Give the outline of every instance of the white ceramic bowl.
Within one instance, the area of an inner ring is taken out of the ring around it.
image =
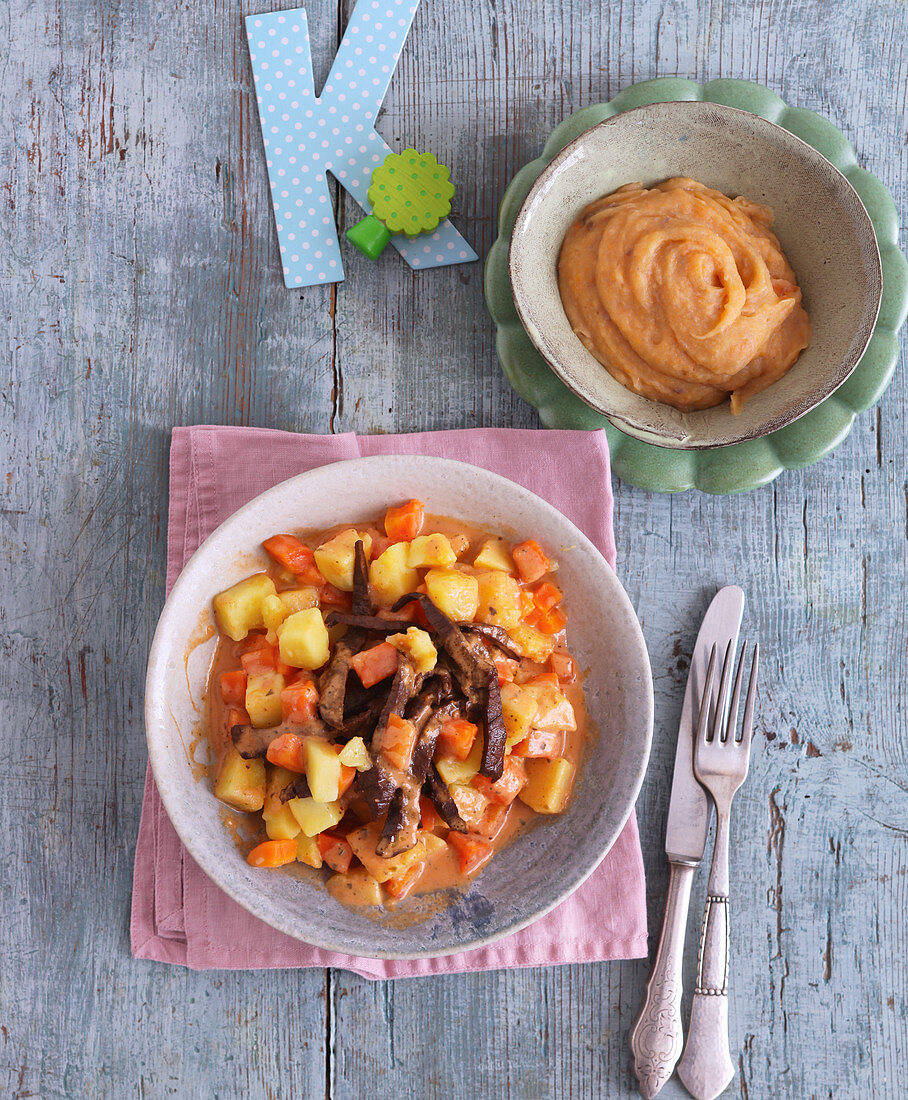
[[[881,299],[882,271],[872,222],[850,182],[815,149],[780,126],[748,112],[710,102],[686,101],[651,104],[617,114],[582,134],[562,150],[540,174],[517,215],[509,255],[509,271],[516,309],[533,343],[565,384],[618,428],[646,442],[678,449],[708,449],[758,437],[780,428],[808,412],[838,388],[854,370],[872,334]],[[804,304],[813,324],[813,341],[783,378],[749,400],[738,416],[732,416],[728,402],[712,409],[686,413],[636,394],[617,382],[575,336],[561,303],[557,279],[557,263],[565,233],[589,203],[631,182],[651,185],[674,176],[689,177],[729,195],[740,195],[773,208],[774,229],[802,288]]]
[[[387,456],[341,462],[295,477],[262,494],[238,511],[203,543],[180,575],[164,607],[152,645],[146,682],[146,725],[150,761],[164,805],[184,845],[209,877],[250,912],[283,932],[317,946],[367,957],[402,958],[444,954],[486,943],[530,923],[564,900],[593,870],[617,838],[634,805],[648,760],[653,718],[652,678],[642,633],[626,593],[598,551],[562,514],[527,490],[483,469],[444,459],[414,456]],[[476,878],[468,893],[456,892],[442,904],[425,907],[425,919],[380,915],[344,908],[328,893],[317,873],[257,870],[247,865],[223,822],[223,807],[213,796],[208,779],[195,780],[185,752],[199,723],[214,640],[198,643],[212,623],[211,600],[216,593],[266,564],[260,542],[278,530],[317,529],[379,516],[390,503],[418,495],[430,513],[450,515],[507,535],[536,537],[556,554],[569,617],[568,639],[582,669],[589,667],[585,688],[589,712],[599,731],[589,743],[567,813],[541,821]]]

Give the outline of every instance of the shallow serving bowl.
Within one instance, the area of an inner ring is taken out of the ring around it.
[[[517,312],[533,343],[569,388],[621,430],[647,442],[682,450],[718,447],[765,435],[797,419],[832,394],[853,372],[873,332],[882,293],[882,273],[874,229],[862,202],[846,178],[816,150],[783,128],[749,112],[710,102],[659,102],[620,113],[591,128],[565,147],[539,176],[516,218],[509,254],[509,273]],[[690,177],[731,196],[741,195],[773,208],[774,230],[802,288],[804,304],[813,325],[813,340],[784,378],[749,400],[738,417],[732,416],[728,402],[709,410],[685,413],[635,394],[616,381],[574,335],[561,303],[557,281],[557,263],[564,235],[587,204],[629,182],[651,185],[674,176]]]
[[[208,876],[246,909],[279,930],[317,946],[359,956],[401,958],[443,954],[480,945],[529,924],[565,899],[593,870],[614,843],[633,808],[648,760],[653,718],[652,680],[641,630],[626,593],[597,549],[557,510],[522,487],[483,469],[446,459],[415,456],[385,456],[341,462],[292,478],[254,499],[216,530],[189,561],[165,604],[152,645],[146,682],[146,726],[150,761],[164,805],[183,843]],[[260,543],[276,531],[325,528],[343,522],[357,523],[382,513],[389,503],[417,496],[426,502],[428,513],[448,515],[506,535],[537,538],[557,556],[569,620],[568,639],[581,669],[589,669],[584,684],[590,717],[598,729],[589,739],[568,811],[537,823],[477,877],[468,891],[430,897],[415,913],[407,902],[394,914],[344,908],[330,896],[317,873],[256,870],[247,865],[223,820],[224,808],[213,796],[209,779],[195,779],[187,751],[203,720],[207,672],[214,648],[211,600],[216,593],[266,564]]]

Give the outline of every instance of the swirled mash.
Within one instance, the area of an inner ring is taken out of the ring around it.
[[[744,197],[732,198],[688,178],[672,178],[647,190],[638,183],[629,184],[587,206],[564,238],[558,268],[560,297],[575,334],[618,382],[640,395],[687,412],[714,407],[730,396],[732,414],[738,414],[748,399],[785,375],[811,340],[811,323],[802,305],[797,279],[772,231],[773,211]]]

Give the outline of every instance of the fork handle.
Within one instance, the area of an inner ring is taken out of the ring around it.
[[[678,1066],[678,1074],[688,1091],[698,1100],[713,1100],[722,1093],[734,1077],[734,1067],[729,1053],[727,987],[730,932],[728,886],[728,809],[723,813],[717,813],[716,839],[699,945],[697,979],[684,1052]]]
[[[629,1035],[629,1040],[641,1094],[649,1100],[655,1096],[672,1075],[683,1045],[683,1036],[680,1013],[682,989],[681,966],[691,887],[695,865],[669,861],[670,879],[661,936],[643,1004]]]

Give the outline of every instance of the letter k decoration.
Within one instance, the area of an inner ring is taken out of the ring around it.
[[[344,274],[327,179],[329,171],[368,214],[373,212],[367,194],[372,173],[392,151],[375,130],[375,122],[418,5],[418,0],[358,0],[320,96],[316,97],[306,12],[302,8],[247,17],[245,21],[257,96],[285,283],[290,288],[342,281]],[[392,235],[390,243],[413,268],[428,268],[474,261],[479,257],[446,219],[430,234],[410,239],[403,235]]]

